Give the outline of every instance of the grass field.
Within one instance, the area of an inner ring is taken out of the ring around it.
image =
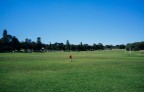
[[[138,52],[132,52],[131,56],[127,53],[123,51],[97,51],[93,52],[58,52],[36,53],[0,53],[0,92],[144,92],[144,55],[142,55]],[[73,57],[73,62],[69,61],[68,57],[71,53]]]

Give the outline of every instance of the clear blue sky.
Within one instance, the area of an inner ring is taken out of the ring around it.
[[[0,38],[2,37],[2,33],[4,29],[7,29],[8,33],[12,35],[17,37],[20,41],[24,41],[26,37],[34,41],[36,41],[36,37],[41,37],[42,42],[46,44],[52,42],[50,43],[61,42],[66,43],[66,40],[68,40],[73,44],[78,44],[83,41],[83,44],[103,43],[104,45],[109,44],[115,45],[118,44],[125,44],[140,41],[144,41],[144,1],[142,0],[0,0]]]

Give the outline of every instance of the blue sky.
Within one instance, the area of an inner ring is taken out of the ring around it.
[[[66,40],[68,40],[73,44],[78,44],[81,42],[86,43],[84,44],[103,43],[104,45],[109,44],[115,45],[120,44],[124,44],[141,41],[144,41],[144,1],[142,0],[0,0],[0,34],[1,34],[0,38],[2,37],[2,33],[4,29],[7,29],[8,33],[12,35],[17,37],[20,41],[24,41],[26,37],[27,38],[31,39],[35,42],[37,37],[41,37],[42,42],[46,44],[52,42],[50,43],[61,42],[66,43]]]

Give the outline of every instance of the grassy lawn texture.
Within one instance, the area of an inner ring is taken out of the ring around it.
[[[0,92],[144,92],[144,55],[142,55],[138,52],[133,52],[130,56],[128,52],[120,51],[95,51],[93,52],[57,52],[35,53],[0,53]],[[73,60],[71,63],[68,57],[70,54],[73,56]]]

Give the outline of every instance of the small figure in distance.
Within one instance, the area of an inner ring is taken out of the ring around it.
[[[72,63],[72,55],[70,55],[69,58]]]

